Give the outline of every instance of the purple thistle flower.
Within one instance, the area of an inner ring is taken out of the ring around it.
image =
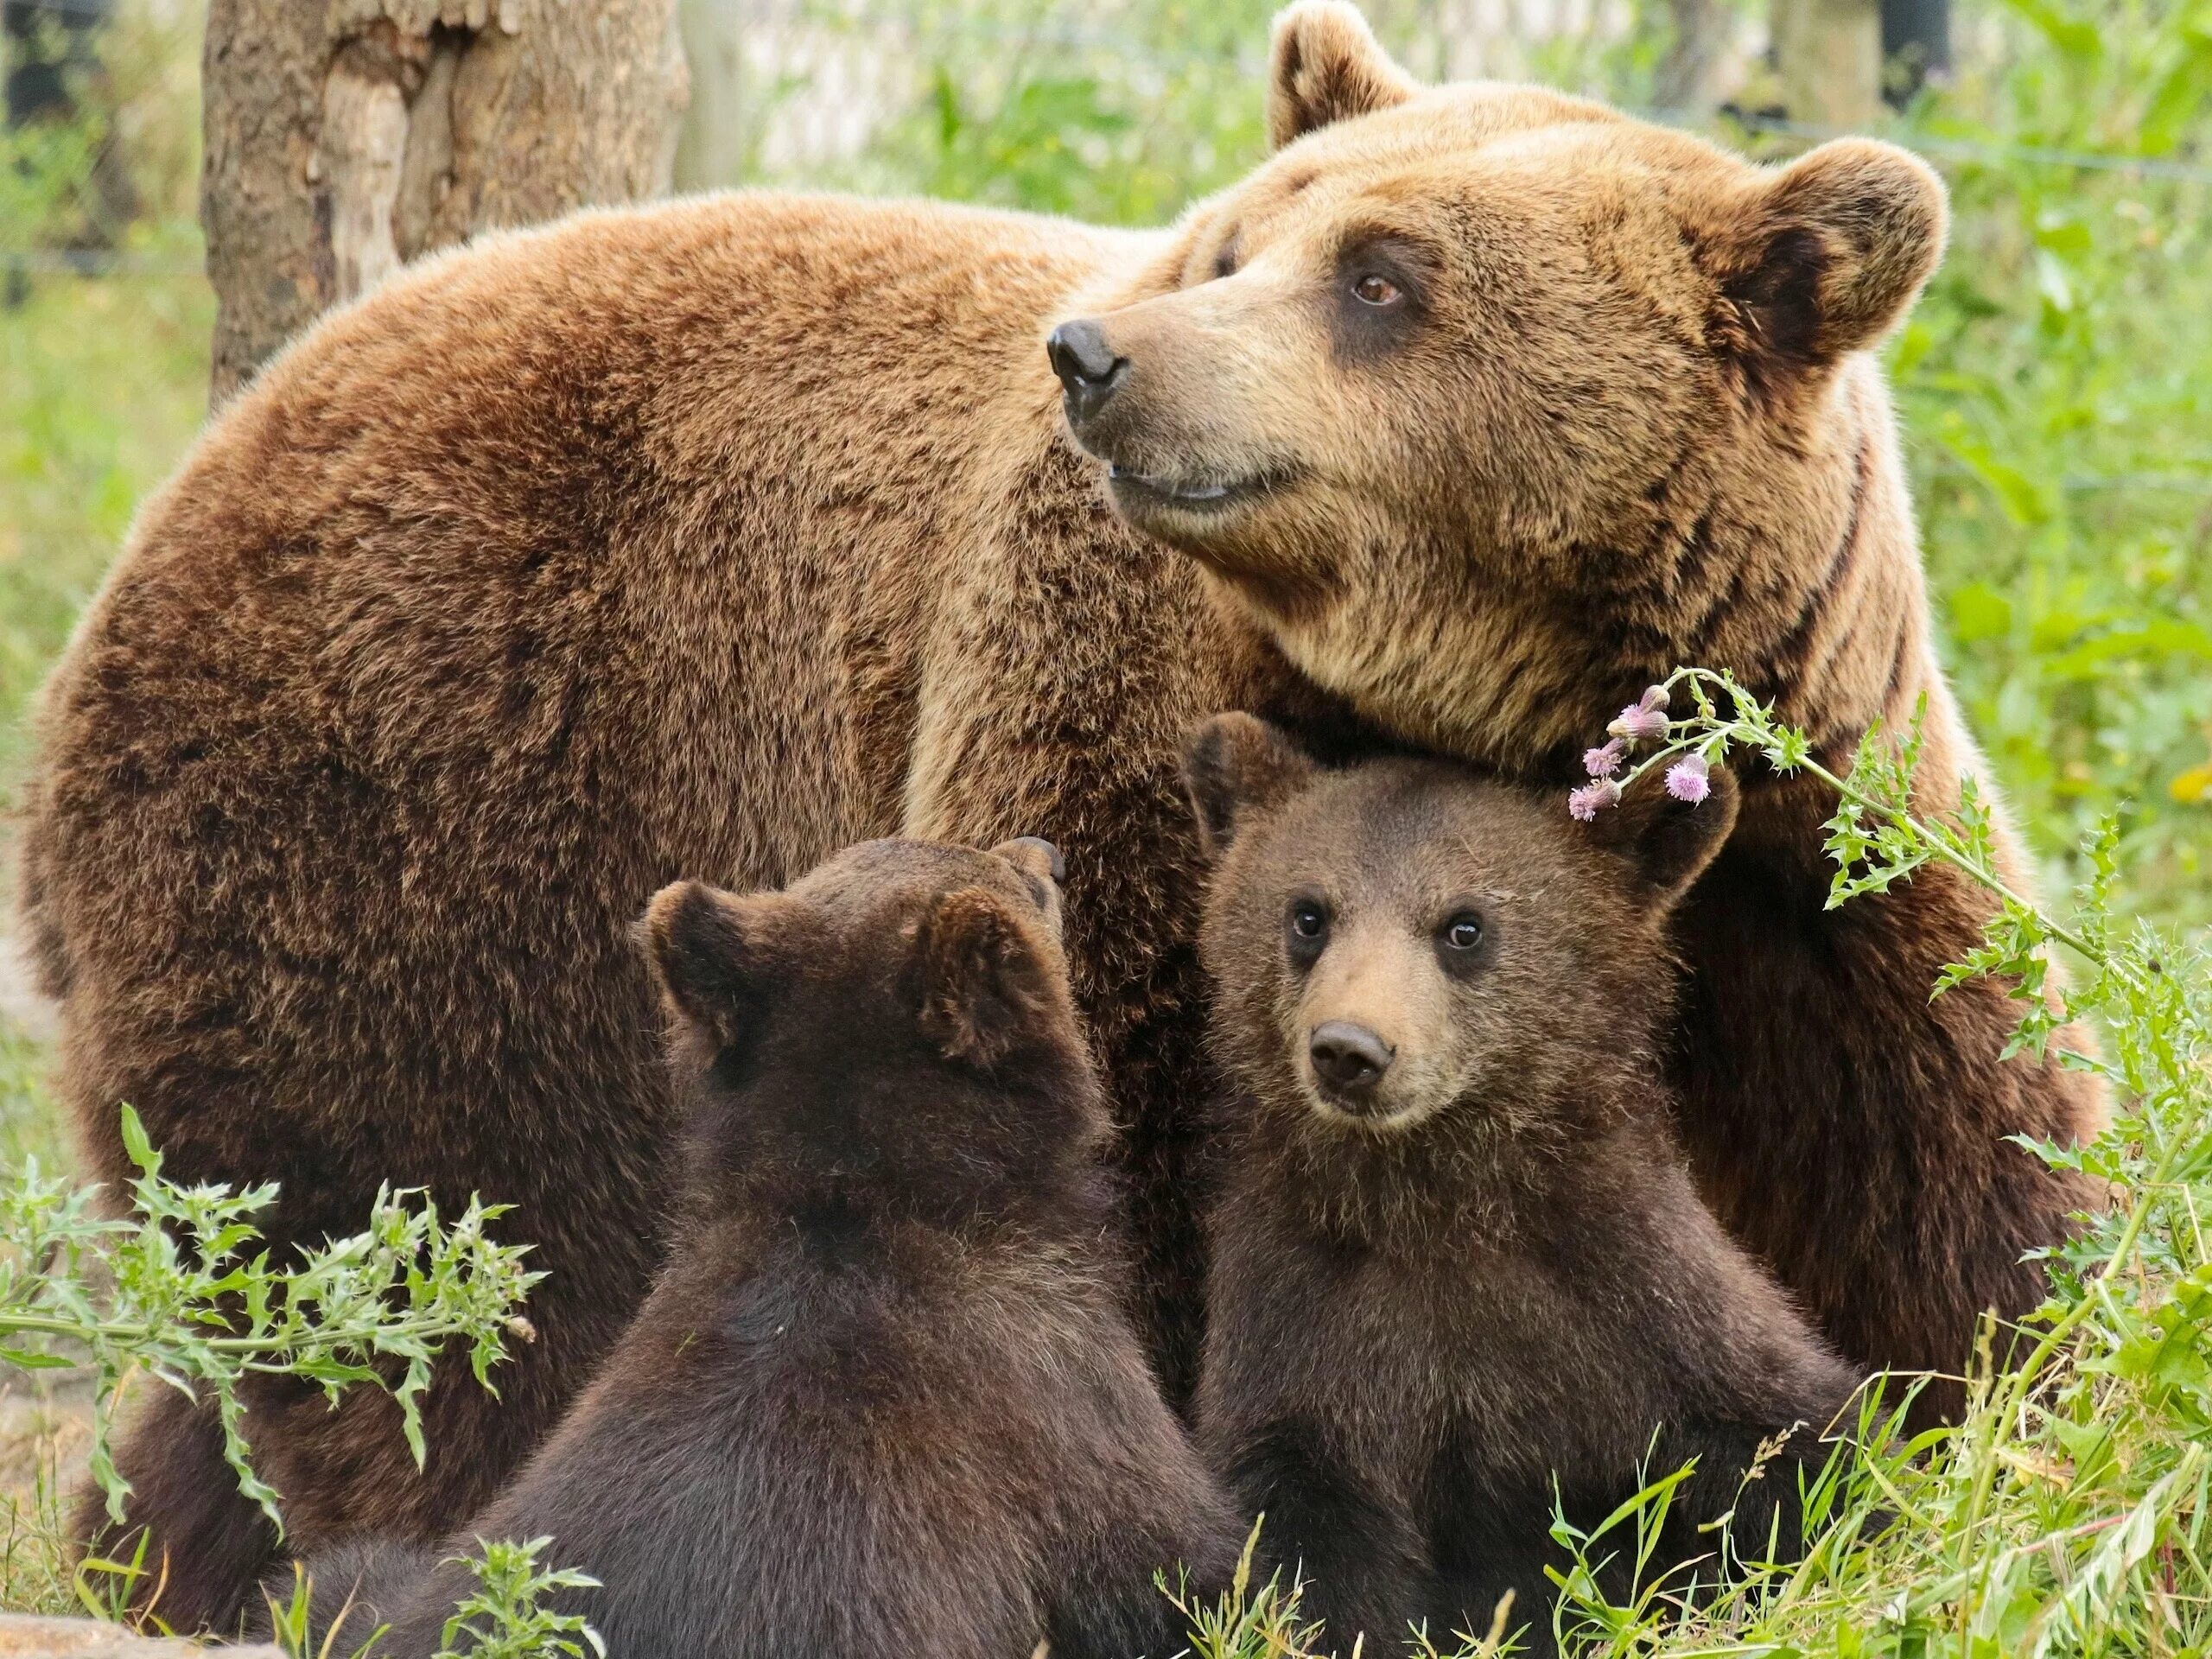
[[[1606,728],[1610,734],[1629,741],[1656,741],[1665,738],[1669,727],[1666,713],[1669,697],[1664,686],[1656,684],[1648,688],[1637,702],[1624,709],[1618,717]]]
[[[1669,723],[1664,714],[1657,711],[1648,711],[1631,704],[1605,729],[1613,736],[1630,741],[1656,741],[1662,740],[1667,734]]]
[[[1601,747],[1586,750],[1583,760],[1587,774],[1593,779],[1609,778],[1618,770],[1625,757],[1625,744],[1620,738],[1612,738]]]
[[[1710,792],[1708,764],[1702,755],[1692,753],[1670,767],[1665,777],[1668,792],[1676,799],[1694,805],[1706,799]]]
[[[1592,822],[1601,809],[1616,804],[1621,798],[1620,785],[1609,779],[1603,779],[1571,791],[1567,807],[1571,817],[1580,822]]]

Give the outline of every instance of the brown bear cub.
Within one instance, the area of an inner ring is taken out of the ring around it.
[[[543,1562],[589,1573],[602,1587],[557,1592],[556,1605],[588,1618],[615,1659],[790,1659],[796,1656],[1026,1659],[1045,1640],[1057,1659],[1166,1658],[1188,1640],[1154,1573],[1187,1570],[1192,1589],[1214,1593],[1231,1575],[1244,1530],[1160,1395],[1124,1309],[1126,1270],[1105,1243],[1116,1230],[1098,1155],[1108,1128],[1103,1094],[1073,1009],[1059,936],[1058,854],[1028,837],[985,853],[906,839],[870,842],[837,855],[785,891],[739,897],[690,881],[661,891],[638,930],[671,1014],[673,1071],[686,1107],[688,1183],[668,1267],[600,1374],[518,1477],[440,1554],[467,1554],[476,1539],[552,1537]],[[453,1560],[421,1577],[422,1548],[397,1544],[380,1560],[346,1550],[310,1565],[322,1617],[359,1588],[348,1630],[392,1623],[380,1654],[428,1656],[471,1581]]]
[[[1264,1514],[1262,1549],[1311,1580],[1304,1606],[1340,1653],[1363,1630],[1369,1654],[1395,1652],[1415,1622],[1436,1638],[1487,1629],[1503,1594],[1536,1650],[1549,1649],[1554,1484],[1569,1521],[1591,1528],[1643,1484],[1695,1459],[1696,1472],[1675,1495],[1655,1572],[1715,1554],[1707,1523],[1732,1510],[1741,1550],[1794,1546],[1800,1472],[1826,1460],[1821,1434],[1850,1402],[1857,1378],[1707,1212],[1672,1139],[1658,1044],[1674,1014],[1669,914],[1729,834],[1737,796],[1724,774],[1695,808],[1640,791],[1592,825],[1574,823],[1560,796],[1485,781],[1443,763],[1399,758],[1325,772],[1259,720],[1231,714],[1206,723],[1188,746],[1185,771],[1213,867],[1200,947],[1217,988],[1213,1039],[1229,1095],[1221,1185],[1211,1218],[1211,1316],[1197,1410],[1201,1444],[1251,1512]]]

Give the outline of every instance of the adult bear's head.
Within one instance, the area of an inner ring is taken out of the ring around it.
[[[1188,553],[1309,675],[1408,737],[1522,766],[1586,734],[1607,707],[1682,660],[1732,666],[1821,728],[1842,731],[1880,711],[1923,614],[1916,559],[1878,372],[1862,353],[1902,317],[1940,257],[1947,218],[1942,187],[1924,165],[1891,145],[1846,139],[1764,168],[1692,137],[1541,89],[1480,82],[1423,90],[1389,60],[1349,5],[1310,0],[1278,20],[1267,103],[1273,157],[1242,184],[1192,211],[1168,257],[1096,315],[1061,322],[1049,343],[1076,442],[1109,466],[1110,499],[1130,524]]]

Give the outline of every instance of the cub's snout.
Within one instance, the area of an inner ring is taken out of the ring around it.
[[[1362,904],[1351,914],[1338,903],[1303,895],[1290,906],[1281,945],[1285,1001],[1281,1038],[1308,1105],[1325,1117],[1382,1128],[1408,1126],[1437,1108],[1459,1082],[1452,1008],[1420,942],[1383,907]]]
[[[1346,1020],[1326,1020],[1313,1028],[1308,1041],[1308,1058],[1319,1085],[1347,1110],[1364,1111],[1380,1082],[1395,1058],[1395,1046],[1365,1027]]]

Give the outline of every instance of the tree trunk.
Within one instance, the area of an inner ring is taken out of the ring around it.
[[[1885,98],[1895,107],[1904,107],[1931,79],[1940,83],[1948,79],[1953,66],[1950,41],[1950,0],[1880,0],[1882,49],[1885,64]]]
[[[1669,0],[1667,10],[1671,27],[1671,40],[1655,76],[1654,101],[1659,111],[1684,115],[1704,115],[1714,102],[1713,79],[1736,19],[1735,8],[1721,0]]]
[[[639,200],[666,188],[687,85],[672,0],[210,0],[203,77],[205,149],[201,201],[209,276],[217,296],[212,396],[219,404],[293,334],[329,307],[366,293],[405,260],[485,230],[543,220],[583,205]]]
[[[1830,130],[1863,130],[1875,124],[1882,114],[1881,0],[1774,0],[1772,16],[1773,38],[1785,110],[1791,120]]]
[[[754,0],[679,0],[683,49],[691,73],[691,99],[684,116],[675,161],[675,183],[680,190],[698,190],[733,185],[744,175],[755,136],[753,103],[745,56],[745,24],[757,8]]]

